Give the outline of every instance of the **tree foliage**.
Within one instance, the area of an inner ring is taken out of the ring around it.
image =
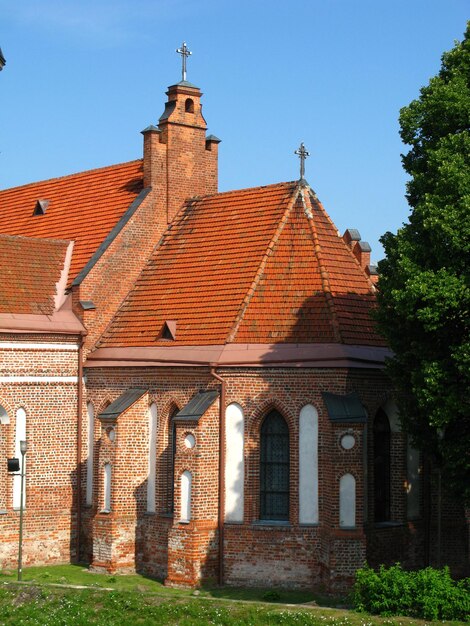
[[[378,324],[394,353],[388,368],[401,394],[401,415],[404,428],[409,432],[416,446],[426,452],[441,468],[448,485],[469,503],[470,499],[470,341],[469,337],[470,267],[470,21],[463,41],[443,55],[441,69],[420,92],[420,96],[400,112],[401,139],[412,148],[402,157],[404,169],[411,176],[407,186],[407,198],[411,208],[409,221],[395,235],[389,232],[381,238],[387,257],[379,263]]]

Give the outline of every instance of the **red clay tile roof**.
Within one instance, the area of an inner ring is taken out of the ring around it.
[[[309,189],[292,182],[213,195],[188,201],[177,216],[99,344],[103,347],[129,346],[202,345],[233,343],[324,343],[331,342],[365,345],[384,345],[374,331],[369,312],[375,301],[372,284],[320,204]],[[165,320],[176,320],[175,341],[159,339]]]
[[[69,242],[57,240],[37,239],[0,235],[0,265],[2,272],[0,283],[0,313],[20,313],[40,315],[52,315],[56,309],[55,298],[58,294],[58,290],[64,291],[59,284],[64,266]]]
[[[38,238],[74,240],[75,244],[69,277],[69,284],[82,269],[142,189],[143,180],[141,159],[130,162],[30,184],[0,191],[0,233]],[[49,203],[44,215],[33,215],[38,200],[45,200]]]

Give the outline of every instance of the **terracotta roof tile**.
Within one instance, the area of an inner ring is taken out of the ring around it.
[[[161,345],[160,334],[166,319],[177,320],[176,338],[164,345],[201,345],[235,343],[326,343],[337,342],[381,346],[383,342],[374,331],[369,312],[375,301],[372,284],[318,201],[297,183],[283,183],[269,186],[224,193],[188,201],[169,229],[100,343],[104,347]]]
[[[2,272],[0,283],[0,313],[18,313],[51,315],[56,309],[55,298],[58,294],[58,287],[63,269],[69,242],[56,240],[35,239],[20,237],[0,235],[0,265]]]
[[[142,160],[130,162],[30,184],[0,191],[0,233],[40,238],[73,240],[75,244],[69,277],[69,282],[79,273],[142,189]],[[36,204],[39,199],[49,201],[45,215],[33,215]]]

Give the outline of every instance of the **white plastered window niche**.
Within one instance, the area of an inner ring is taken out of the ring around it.
[[[340,492],[339,496],[340,504],[340,528],[352,529],[356,527],[356,482],[355,478],[352,474],[348,473],[341,477],[340,482]]]
[[[186,469],[182,474],[180,480],[180,491],[181,495],[180,514],[180,523],[188,523],[191,519],[191,507],[192,485],[192,474]]]
[[[23,408],[19,408],[16,412],[15,435],[15,451],[14,456],[20,460],[20,467],[25,475],[26,472],[26,454],[22,460],[22,456],[20,446],[20,441],[26,441],[26,412]],[[21,505],[21,477],[20,473],[16,473],[13,477],[13,508],[19,510]],[[25,480],[23,498],[23,507],[26,507],[26,482]]]
[[[225,500],[225,522],[238,523],[243,522],[244,514],[244,418],[243,411],[240,405],[233,403],[226,407],[226,419],[225,423],[226,429],[225,437],[226,441],[225,472],[225,487],[226,491]]]
[[[5,427],[10,424],[10,418],[5,408],[0,404],[0,450],[3,456],[7,457],[6,446],[6,440],[7,440]],[[6,466],[3,471],[4,472],[2,476],[0,476],[0,514],[7,514],[7,495]]]
[[[104,464],[103,469],[103,506],[102,513],[111,513],[111,504],[112,482],[112,467],[110,462]]]

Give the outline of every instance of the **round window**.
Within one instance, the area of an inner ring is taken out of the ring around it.
[[[356,441],[355,442],[355,437],[351,434],[346,434],[341,437],[341,441],[340,442],[343,449],[348,450],[352,449],[355,445]]]
[[[189,433],[188,432],[185,436],[184,441],[185,446],[189,449],[190,449],[194,448],[196,441],[195,443],[195,438],[193,434]]]

